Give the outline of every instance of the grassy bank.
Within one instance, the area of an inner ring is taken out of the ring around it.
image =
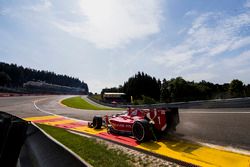
[[[94,94],[96,95],[91,95],[91,97],[97,100],[101,101],[102,100],[101,95],[102,94]]]
[[[133,165],[129,163],[130,159],[128,155],[118,150],[112,149],[108,149],[106,145],[100,142],[99,142],[92,138],[88,138],[77,135],[66,131],[66,130],[49,126],[40,124],[37,125],[54,138],[67,147],[77,154],[87,162],[95,167],[127,167]]]
[[[61,101],[62,103],[63,104],[69,107],[81,109],[94,110],[114,110],[114,109],[106,107],[102,107],[96,106],[92,104],[89,103],[80,97],[78,96],[76,97],[68,98]],[[117,110],[116,108],[115,110]]]

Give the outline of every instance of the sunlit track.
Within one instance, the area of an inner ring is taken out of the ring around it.
[[[39,108],[35,103],[47,99],[41,99],[34,102],[34,106],[40,111],[46,113],[50,113],[54,116],[46,120],[43,116],[39,121],[37,118],[26,118],[30,121],[34,120],[34,122],[67,129],[92,135],[102,138],[106,139],[126,145],[132,147],[138,148],[144,150],[157,154],[175,159],[189,163],[201,166],[212,166],[219,162],[220,166],[227,166],[231,163],[224,160],[219,157],[227,157],[231,160],[234,160],[240,162],[239,165],[240,166],[245,164],[246,165],[249,159],[249,155],[243,155],[237,153],[233,153],[227,150],[226,148],[220,147],[220,149],[216,148],[208,147],[203,144],[199,145],[192,143],[186,142],[185,140],[177,139],[177,141],[169,140],[171,141],[162,141],[145,143],[139,144],[135,140],[131,138],[113,135],[107,133],[105,129],[100,130],[96,130],[87,127],[87,121],[82,121],[78,123],[79,120],[75,119],[70,119],[69,117],[65,117],[57,115]],[[185,155],[187,149],[191,151],[192,155],[195,154],[196,158],[191,158],[190,159],[191,155]],[[210,158],[206,159],[204,155],[209,153],[212,153],[216,157],[206,156]],[[179,145],[178,148],[175,146],[174,152],[171,148],[173,144],[174,145]],[[155,149],[155,144],[159,145],[158,149]],[[192,112],[199,114],[204,112]],[[199,152],[196,155],[193,151]],[[224,113],[222,112],[214,112],[217,113]],[[211,159],[216,160],[211,162]],[[240,155],[240,159],[237,159],[238,157]],[[189,111],[188,111],[188,112],[193,113]]]
[[[199,147],[182,144],[186,137],[194,139],[193,141],[201,143],[205,143],[204,147],[209,147],[210,149],[211,144],[218,145],[223,148],[231,148],[229,149],[221,149],[227,152],[235,151],[238,148],[249,150],[250,135],[248,130],[250,117],[249,116],[250,108],[239,109],[233,108],[222,109],[180,109],[180,123],[177,127],[178,141],[174,140],[172,144],[171,141],[150,145],[144,145],[145,149],[140,148],[141,150],[148,151],[151,153],[155,153],[158,155],[170,153],[171,149],[178,150],[180,156],[189,157],[191,156],[186,154],[187,150],[191,150],[192,156],[198,154],[205,156],[206,152],[204,153],[198,152],[203,149],[203,144],[199,144]],[[103,138],[110,139],[110,135],[107,134],[105,129],[102,131],[94,131],[86,126],[88,121],[92,120],[93,116],[98,114],[103,115],[107,114],[110,115],[114,113],[119,113],[122,111],[103,111],[83,110],[70,108],[60,104],[60,100],[73,96],[34,96],[32,97],[14,97],[4,98],[4,100],[0,101],[0,107],[2,102],[3,104],[0,110],[10,113],[19,117],[37,119],[37,123],[40,123],[58,127]],[[111,139],[117,141],[115,142],[126,141],[128,145],[134,143],[132,147],[137,148],[143,146],[121,137],[116,137]],[[217,157],[224,157],[213,152],[208,154],[218,155]],[[232,160],[242,162],[245,158],[238,160],[234,159]],[[159,148],[160,145],[162,149],[157,150],[154,148]],[[246,161],[242,164],[246,167]],[[216,157],[209,157],[215,160]],[[41,115],[45,119],[41,120]],[[241,151],[237,155],[242,155]],[[178,160],[178,155],[174,157]],[[197,156],[192,158],[197,160]],[[208,166],[203,164],[199,166]],[[161,155],[165,157],[169,155]],[[225,159],[233,159],[228,157]],[[212,149],[219,149],[216,147]],[[246,158],[250,161],[249,157]],[[220,163],[224,163],[224,159],[223,161]],[[230,146],[228,147],[223,147],[224,146]]]
[[[33,103],[34,107],[38,110],[44,113],[52,115],[56,115],[52,113],[47,111],[43,110],[36,105],[36,103],[40,101],[46,100],[49,98],[42,98],[44,99],[35,100]]]
[[[35,123],[40,123],[61,128],[86,134],[93,135],[97,137],[109,140],[127,146],[144,151],[169,158],[178,161],[199,166],[230,166],[231,161],[235,161],[234,166],[247,166],[250,159],[250,155],[246,155],[235,153],[228,151],[222,147],[219,148],[221,149],[209,147],[188,141],[176,138],[160,139],[162,140],[140,143],[136,142],[136,140],[132,138],[114,135],[107,133],[105,128],[97,130],[92,128],[88,128],[87,121],[79,121],[64,117],[60,116],[52,115],[54,116],[46,116],[38,117],[24,118],[28,121],[31,121]]]
[[[222,108],[218,109],[179,109],[180,123],[177,127],[177,133],[185,137],[191,137],[200,142],[204,142],[213,144],[218,145],[229,146],[243,149],[250,150],[250,132],[248,127],[250,127],[250,113],[250,108],[239,108],[241,109],[233,108]],[[122,112],[123,111],[107,111],[101,111],[83,110],[70,108],[60,104],[60,100],[73,96],[65,96],[63,95],[59,96],[52,95],[54,96],[40,96],[12,97],[0,98],[0,110],[15,115],[19,117],[30,117],[50,115],[58,115],[79,120],[84,120],[91,121],[94,115],[110,115]]]

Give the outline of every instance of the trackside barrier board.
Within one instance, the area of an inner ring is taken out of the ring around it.
[[[57,127],[75,131],[82,132],[121,143],[130,146],[138,148],[168,157],[174,159],[193,164],[199,166],[222,166],[229,167],[227,166],[242,167],[250,167],[250,156],[232,152],[222,150],[200,145],[195,143],[184,140],[178,139],[171,139],[155,141],[151,141],[142,143],[138,143],[135,139],[128,137],[121,136],[109,134],[105,129],[96,130],[87,126],[88,121],[80,121],[72,119],[54,115],[55,116],[46,116],[25,118],[25,120]]]

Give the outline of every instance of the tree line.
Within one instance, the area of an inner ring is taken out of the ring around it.
[[[45,82],[49,84],[53,84],[58,85],[85,89],[87,93],[88,91],[88,85],[83,81],[81,81],[77,78],[72,77],[65,75],[57,74],[53,72],[41,70],[37,70],[29,68],[25,68],[21,66],[17,66],[16,64],[9,64],[1,62],[0,63],[0,86],[9,87],[14,88],[23,87],[23,84],[29,81],[40,81]]]
[[[250,96],[250,84],[244,86],[243,82],[237,79],[232,80],[230,83],[216,84],[203,80],[199,82],[187,81],[181,77],[173,78],[169,80],[163,79],[162,81],[142,72],[138,72],[138,73],[131,77],[122,85],[118,87],[108,88],[103,89],[101,93],[102,94],[105,92],[124,92],[126,95],[127,101],[131,101],[131,96],[133,97],[133,101],[142,101],[142,103],[167,102],[167,103],[172,102],[190,101],[201,100],[207,100],[211,99],[226,98],[243,97]]]

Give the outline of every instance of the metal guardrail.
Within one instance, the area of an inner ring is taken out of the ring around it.
[[[26,136],[26,131],[28,127],[28,123],[25,121],[9,114],[2,112],[0,112],[0,166],[5,166],[12,167],[16,166],[17,161],[21,147],[25,140]]]
[[[48,137],[41,131],[36,127],[32,125],[28,127],[27,136],[28,134],[28,136],[21,150],[17,167],[25,167],[29,166],[36,167],[53,167],[57,166],[62,167],[85,167],[90,166],[84,162],[80,159],[69,152],[63,147],[62,147]]]
[[[0,112],[0,166],[13,167],[53,167],[57,166],[64,167],[85,167],[90,165],[68,150],[57,142],[48,137],[48,135],[43,132],[38,128],[30,123],[23,120],[19,118],[3,112]]]
[[[158,107],[156,108],[167,107],[176,107],[186,109],[190,108],[193,109],[200,109],[205,108],[203,109],[210,108],[250,108],[250,97],[241,98],[223,99],[206,100],[198,101],[183,102],[169,103],[162,103],[147,105],[128,105],[110,104],[101,102],[95,99],[90,96],[87,97],[97,103],[107,106],[111,107],[128,108],[126,107],[145,108],[151,108]]]

